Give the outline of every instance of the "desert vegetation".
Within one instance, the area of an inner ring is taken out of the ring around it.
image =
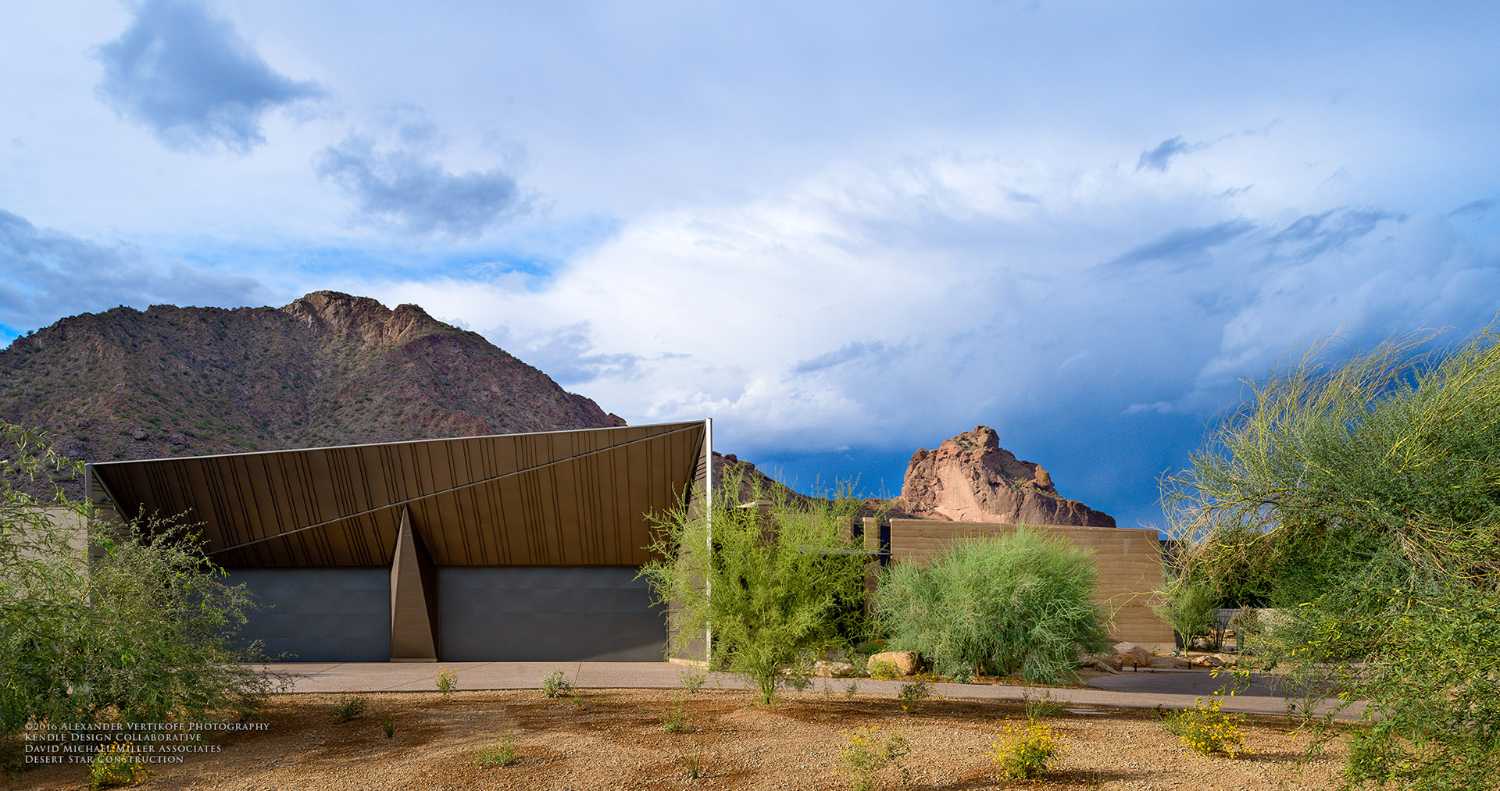
[[[1263,666],[1286,673],[1311,694],[1333,693],[1345,702],[1368,701],[1364,725],[1353,736],[1346,769],[1350,782],[1420,789],[1490,788],[1500,773],[1500,560],[1500,336],[1491,328],[1457,348],[1445,348],[1429,338],[1393,343],[1339,365],[1319,365],[1315,359],[1256,386],[1248,403],[1224,421],[1185,471],[1167,482],[1173,531],[1187,547],[1181,558],[1183,584],[1207,587],[1217,595],[1257,599],[1275,608],[1275,620],[1250,634],[1247,644]]]
[[[0,423],[0,737],[13,738],[24,728],[60,723],[147,722],[245,716],[275,687],[275,679],[240,663],[258,658],[256,651],[237,648],[235,637],[252,603],[243,588],[225,584],[223,571],[206,559],[190,527],[172,520],[142,519],[118,523],[98,518],[90,504],[65,497],[61,486],[81,473],[81,465],[60,455],[39,435],[15,425]],[[127,744],[100,759],[99,774],[113,777],[109,763],[131,765],[122,770],[134,775]]]
[[[1021,529],[1002,537],[958,543],[926,567],[901,563],[883,570],[873,605],[877,624],[892,647],[919,652],[940,674],[964,680],[975,675],[1018,675],[1031,682],[1057,683],[1071,678],[1081,654],[1104,650],[1109,644],[1101,613],[1092,601],[1095,579],[1094,565],[1085,551],[1031,530]]]
[[[713,632],[715,666],[743,675],[755,683],[763,702],[771,703],[779,686],[805,686],[813,663],[824,653],[847,648],[864,631],[860,619],[865,556],[849,530],[860,503],[850,498],[792,499],[784,489],[762,489],[759,480],[743,481],[733,472],[721,481],[712,504],[712,547],[706,513],[691,511],[686,504],[655,518],[656,534],[653,552],[659,559],[643,567],[641,574],[651,584],[657,602],[675,609],[672,639],[675,648],[684,652],[710,628]],[[738,496],[743,484],[749,490],[752,501],[765,505],[742,507]]]

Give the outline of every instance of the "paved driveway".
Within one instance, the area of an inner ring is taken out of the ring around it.
[[[546,676],[559,670],[578,688],[677,688],[690,668],[668,662],[549,662],[329,663],[272,663],[262,667],[288,676],[291,693],[426,692],[436,691],[435,676],[442,668],[455,673],[459,690],[538,689]],[[1158,670],[1112,674],[1086,673],[1082,688],[1042,688],[995,684],[932,683],[933,694],[945,698],[1018,702],[1044,694],[1063,705],[1140,709],[1174,709],[1190,707],[1201,696],[1209,694],[1221,683],[1203,671],[1170,671]],[[1277,695],[1271,679],[1256,679],[1246,693],[1225,700],[1224,710],[1267,715],[1285,715],[1290,701]],[[902,682],[857,679],[859,693],[896,696]],[[735,675],[711,672],[705,686],[711,688],[748,689],[750,685]],[[843,693],[854,679],[815,679],[813,692],[827,688]],[[1355,719],[1363,707],[1356,706],[1343,713],[1340,719]]]

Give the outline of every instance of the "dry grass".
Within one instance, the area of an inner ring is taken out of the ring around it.
[[[577,705],[560,706],[527,690],[507,692],[455,692],[442,702],[436,693],[368,695],[370,716],[343,725],[331,723],[328,712],[338,695],[292,695],[275,697],[260,719],[272,724],[268,733],[222,737],[223,753],[190,757],[184,766],[155,767],[144,788],[243,789],[292,788],[343,789],[729,789],[844,788],[839,755],[851,729],[869,726],[905,736],[910,743],[911,790],[1012,788],[996,781],[988,752],[1002,722],[1024,719],[1023,706],[933,699],[914,714],[903,714],[895,699],[810,693],[793,695],[769,708],[754,704],[751,692],[706,690],[685,700],[691,732],[663,733],[660,713],[680,700],[677,691],[580,691]],[[1152,714],[1070,710],[1048,720],[1067,747],[1047,779],[1023,786],[1056,789],[1242,788],[1247,789],[1325,788],[1336,785],[1345,747],[1339,739],[1324,756],[1305,764],[1298,759],[1309,738],[1277,723],[1251,722],[1246,734],[1251,757],[1235,760],[1199,756],[1180,746]],[[81,766],[31,770],[9,781],[18,788],[77,789],[85,776]],[[514,738],[519,762],[503,768],[481,767],[475,758],[502,737]],[[400,724],[393,739],[386,738],[379,723],[387,717]],[[696,759],[702,776],[693,780],[683,766]],[[883,788],[895,788],[896,776],[877,778]]]

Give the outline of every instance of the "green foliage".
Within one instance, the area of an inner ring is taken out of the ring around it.
[[[137,785],[145,779],[146,773],[144,765],[130,743],[122,742],[114,742],[95,753],[89,768],[89,787],[94,790]]]
[[[999,774],[1006,779],[1030,779],[1043,776],[1051,763],[1061,750],[1060,740],[1055,729],[1043,723],[1029,720],[1025,724],[1007,723],[991,745],[990,758]]]
[[[1029,692],[1024,695],[1024,705],[1027,721],[1034,721],[1060,715],[1064,710],[1064,705],[1053,699],[1050,693],[1044,691],[1040,694],[1033,694]]]
[[[966,677],[977,674],[1020,675],[1028,681],[1053,684],[1071,677],[1079,654],[1105,650],[1109,643],[1099,610],[1092,602],[1095,568],[1088,552],[1024,527],[1002,537],[958,543],[927,567],[898,563],[883,571],[873,606],[878,623],[890,636],[890,645],[922,654],[941,675]]]
[[[1184,649],[1191,648],[1193,638],[1208,633],[1215,622],[1218,600],[1213,589],[1209,585],[1180,577],[1173,580],[1161,594],[1163,601],[1153,607],[1158,616],[1169,624],[1181,642]]]
[[[513,739],[507,737],[480,751],[475,762],[481,767],[507,767],[518,763],[520,759],[518,749]]]
[[[1332,687],[1342,702],[1367,701],[1366,726],[1353,741],[1347,771],[1352,781],[1419,789],[1489,788],[1500,774],[1500,540],[1500,337],[1488,329],[1458,350],[1422,353],[1426,339],[1390,344],[1331,369],[1309,361],[1256,387],[1249,402],[1219,426],[1187,470],[1167,480],[1166,494],[1173,531],[1188,547],[1181,558],[1183,574],[1222,593],[1235,587],[1276,607],[1275,626],[1249,634],[1256,657],[1279,665],[1311,695]]]
[[[709,520],[684,505],[655,517],[654,561],[643,567],[641,574],[650,584],[657,602],[674,608],[673,643],[684,652],[712,626],[714,665],[742,675],[754,682],[764,703],[770,703],[778,686],[805,682],[814,659],[825,651],[847,643],[860,618],[865,558],[848,530],[860,504],[852,499],[794,501],[781,492],[761,492],[753,482],[743,485],[766,507],[740,506],[736,498],[742,488],[741,478],[732,472],[717,483],[711,509],[713,550],[709,548]]]
[[[931,694],[930,688],[926,681],[918,679],[902,684],[898,694],[898,699],[901,710],[907,714],[914,713],[917,709]]]
[[[361,717],[367,709],[367,699],[361,696],[350,696],[341,699],[334,707],[333,718],[336,723],[345,723]]]
[[[1244,732],[1241,719],[1238,715],[1222,712],[1222,698],[1214,697],[1206,701],[1199,699],[1192,708],[1166,713],[1163,717],[1163,724],[1169,732],[1177,736],[1184,746],[1204,755],[1221,755],[1233,758],[1244,754]]]
[[[253,603],[244,587],[225,584],[223,571],[205,558],[197,535],[175,520],[143,519],[121,524],[100,518],[90,504],[68,499],[57,484],[81,473],[81,465],[59,456],[41,436],[0,421],[0,638],[0,735],[14,733],[30,723],[90,723],[107,717],[134,723],[245,714],[279,681],[242,663],[258,659],[258,651],[237,649],[236,635]],[[28,492],[52,488],[54,497],[44,500]]]
[[[383,733],[386,739],[393,739],[396,732],[395,724],[390,716],[387,716],[383,718],[381,725]]]
[[[679,700],[662,719],[662,728],[664,732],[671,734],[686,733],[689,729],[684,702]]]
[[[436,677],[435,682],[437,690],[445,697],[451,694],[457,687],[457,677],[455,673],[445,668],[440,670]]]
[[[898,678],[902,676],[900,670],[895,663],[888,660],[874,660],[868,664],[868,673],[871,678],[879,680],[890,680]]]
[[[706,682],[707,676],[706,672],[690,670],[680,674],[680,683],[682,687],[687,694],[694,694],[700,690]]]
[[[572,684],[561,671],[554,671],[545,677],[541,686],[541,690],[546,698],[554,699],[573,695],[574,688]]]
[[[908,772],[900,763],[901,758],[910,752],[909,741],[900,733],[887,735],[875,728],[863,728],[850,733],[840,756],[851,791],[870,791],[874,790],[877,773],[889,766],[896,766],[905,781]]]

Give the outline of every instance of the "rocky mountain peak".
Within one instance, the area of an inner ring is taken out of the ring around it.
[[[1115,527],[1114,517],[1059,495],[1049,472],[1037,463],[1021,460],[1000,445],[998,433],[993,428],[981,425],[943,441],[935,450],[919,449],[914,453],[908,465],[897,507],[913,516],[975,522],[1081,525]]]
[[[403,304],[392,310],[375,299],[351,295],[335,291],[324,290],[308,293],[280,309],[311,328],[338,338],[359,341],[369,345],[390,346],[406,342],[430,333],[455,330],[433,318],[417,305]]]

